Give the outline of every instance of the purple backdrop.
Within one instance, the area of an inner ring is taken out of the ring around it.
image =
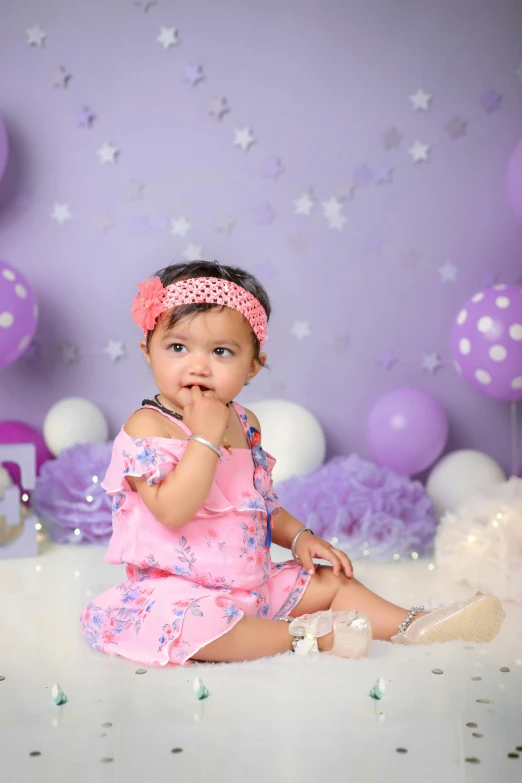
[[[247,266],[267,284],[275,310],[267,346],[272,372],[263,372],[243,394],[243,400],[281,396],[307,406],[325,426],[330,453],[367,452],[364,440],[366,417],[377,396],[396,386],[417,386],[437,396],[449,415],[449,447],[479,448],[509,466],[508,407],[469,388],[452,367],[449,345],[451,323],[465,300],[488,281],[515,283],[521,272],[522,231],[507,206],[504,183],[506,165],[522,134],[522,6],[519,0],[456,0],[452,2],[315,0],[213,0],[185,3],[161,0],[152,5],[124,0],[59,3],[48,0],[24,0],[3,10],[0,34],[1,113],[9,130],[11,157],[0,190],[0,255],[26,275],[39,299],[41,313],[36,341],[25,357],[0,373],[0,418],[22,419],[39,427],[52,403],[65,396],[85,395],[105,411],[113,431],[154,387],[137,347],[140,334],[128,315],[138,282],[160,267],[201,245],[203,258]],[[310,187],[317,200],[309,215],[295,213],[295,201]],[[234,145],[234,130],[250,128],[256,140],[247,152]],[[110,340],[124,342],[128,356],[114,362],[104,350]],[[410,148],[417,142],[431,145],[428,161],[414,162]],[[114,163],[102,163],[98,151],[106,142],[119,150]],[[171,220],[183,217],[192,225],[186,236],[171,233]],[[201,65],[205,79],[191,86],[185,66]],[[219,116],[223,97],[231,111]],[[180,31],[160,36],[161,26]]]

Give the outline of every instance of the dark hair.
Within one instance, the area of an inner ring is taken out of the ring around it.
[[[202,277],[211,277],[236,283],[255,297],[263,307],[269,320],[271,312],[270,300],[266,291],[259,281],[253,275],[238,267],[222,265],[217,262],[195,261],[184,263],[172,264],[156,272],[154,276],[159,277],[164,288],[179,281]],[[205,303],[179,305],[171,312],[167,326],[168,330],[184,318],[193,316],[198,313],[208,311],[213,308],[224,307],[224,305]],[[260,343],[252,329],[251,333],[254,352],[254,359],[260,364],[265,366],[260,357]],[[150,341],[154,330],[149,330],[146,339],[146,346],[149,351]]]

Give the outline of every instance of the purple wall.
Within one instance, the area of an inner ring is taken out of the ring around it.
[[[39,426],[52,403],[65,396],[85,396],[104,409],[114,434],[131,411],[154,390],[138,348],[139,332],[128,315],[137,282],[181,255],[190,243],[201,246],[203,258],[242,265],[261,276],[273,298],[274,314],[268,347],[270,366],[243,395],[243,401],[280,396],[308,406],[325,426],[331,454],[355,450],[365,456],[364,427],[369,406],[385,390],[408,383],[429,391],[443,403],[450,419],[451,447],[483,449],[509,467],[509,408],[468,388],[452,367],[448,346],[451,321],[465,299],[485,283],[520,281],[522,230],[510,214],[504,190],[505,167],[522,131],[522,14],[521,0],[449,0],[420,3],[416,0],[284,0],[204,0],[184,3],[160,0],[146,11],[129,0],[60,3],[56,0],[22,0],[3,9],[0,36],[0,111],[8,126],[13,154],[0,193],[0,255],[26,275],[39,298],[41,314],[35,349],[0,374],[0,418],[20,418]],[[321,204],[353,186],[353,198],[340,201],[346,222],[341,231],[330,227]],[[294,200],[311,186],[318,201],[309,216],[294,214]],[[234,130],[249,126],[257,140],[246,153],[233,144]],[[128,357],[114,363],[103,350],[110,339],[124,341]],[[161,26],[179,28],[179,44],[166,49],[157,41]],[[408,149],[417,140],[431,145],[430,161],[414,163]],[[428,111],[414,111],[409,97],[420,88],[433,96]],[[193,87],[183,79],[186,64],[201,64],[205,78]],[[97,151],[107,141],[121,150],[114,164],[102,164]],[[184,215],[192,227],[185,237],[170,234],[170,220]],[[26,29],[38,24],[47,34],[43,47],[29,45]],[[212,100],[226,97],[231,110],[219,120],[208,112]],[[438,353],[444,366],[432,373],[422,367],[423,354]],[[51,217],[54,204],[68,204],[72,217],[61,224]],[[383,137],[394,126],[403,137],[396,148],[387,149]],[[299,340],[292,332],[295,322],[308,321],[310,336]],[[440,269],[448,262],[456,268],[456,280],[444,282]],[[67,363],[63,342],[78,346],[78,360]],[[463,136],[446,126],[455,116],[467,122]],[[129,199],[129,181],[143,183],[142,198]],[[85,105],[97,116],[83,127],[78,111]],[[236,222],[229,234],[215,229],[228,214]],[[389,370],[378,359],[389,349],[398,360]],[[56,69],[62,65],[71,76],[62,87]],[[278,157],[285,172],[267,175]],[[105,214],[113,225],[102,231]],[[276,215],[268,221],[266,202]],[[374,174],[365,183],[365,165]]]

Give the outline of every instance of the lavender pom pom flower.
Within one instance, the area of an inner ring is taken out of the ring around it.
[[[105,545],[109,540],[112,533],[112,500],[100,486],[110,461],[112,452],[112,442],[76,445],[62,452],[58,457],[43,464],[32,497],[32,506],[34,511],[47,528],[50,536],[55,542],[76,544],[84,541]]]
[[[402,555],[416,552],[420,555],[431,551],[437,524],[432,504],[421,483],[399,475],[385,467],[380,467],[353,454],[334,458],[320,468],[305,476],[291,478],[277,485],[276,490],[280,501],[284,508],[325,540],[338,539],[336,546],[347,551],[350,556],[357,557],[366,554],[371,559],[382,561],[391,559],[394,554]]]

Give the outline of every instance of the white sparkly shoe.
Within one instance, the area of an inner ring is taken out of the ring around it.
[[[334,636],[333,648],[327,653],[347,658],[361,658],[367,655],[373,638],[372,626],[368,617],[365,613],[354,610],[335,612],[328,610],[306,615],[290,620],[289,631],[295,638],[293,642],[293,649],[299,655],[307,655],[312,652],[319,652],[317,638],[325,635],[333,630]]]
[[[505,615],[500,600],[493,596],[477,592],[475,596],[461,601],[450,601],[441,605],[420,618],[414,619],[415,615],[423,607],[414,607],[399,628],[399,633],[390,638],[392,643],[408,645],[417,644],[428,644],[459,640],[479,643],[488,642],[497,635],[502,625]]]

